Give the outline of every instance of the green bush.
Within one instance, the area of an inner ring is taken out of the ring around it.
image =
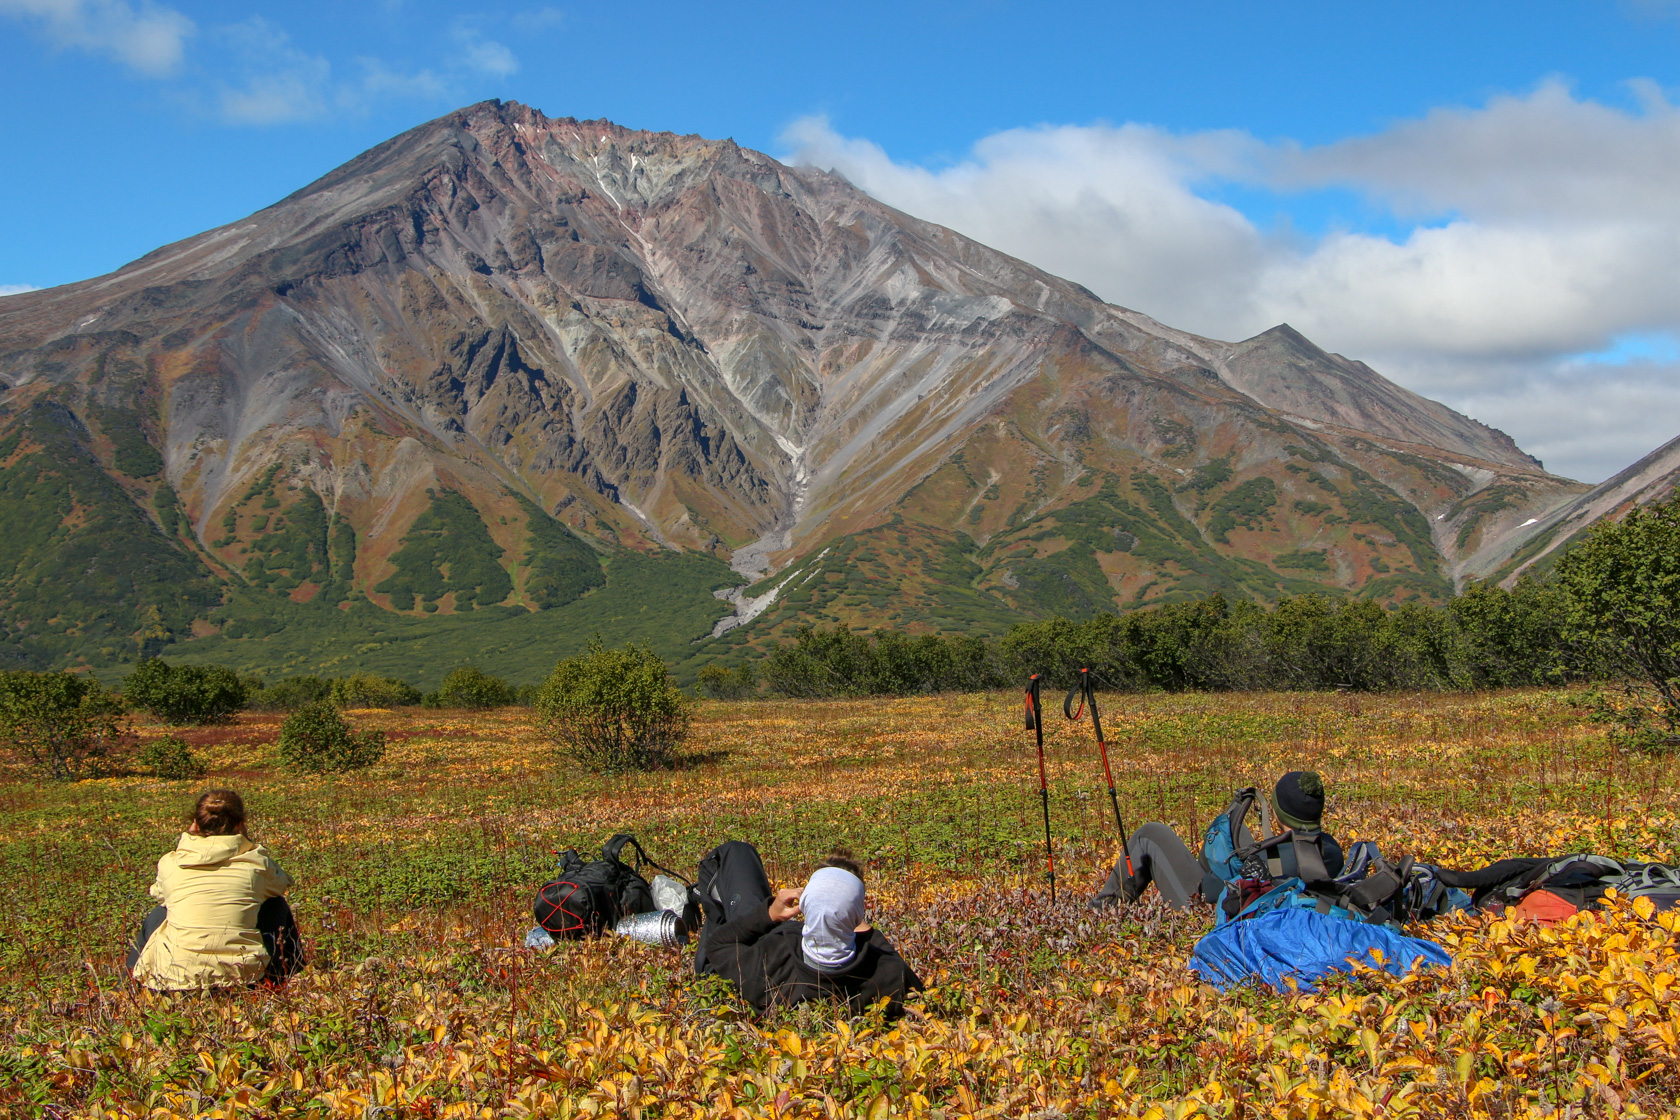
[[[368,674],[354,674],[331,682],[330,697],[332,703],[341,708],[388,708],[421,704],[422,696],[419,690],[401,680]]]
[[[220,721],[241,708],[247,701],[247,684],[232,670],[217,666],[170,666],[160,658],[143,659],[122,682],[124,697],[128,703],[171,723],[203,724]]]
[[[9,745],[12,752],[45,776],[65,781],[100,774],[107,768],[111,754],[127,741],[127,731],[122,721],[124,704],[90,677],[63,672],[45,673],[12,671],[0,673],[0,742]]]
[[[1013,683],[992,644],[979,637],[925,635],[913,638],[883,629],[870,636],[854,633],[838,625],[830,629],[802,626],[791,645],[779,645],[764,659],[764,680],[773,694],[799,698],[976,691],[1006,687]]]
[[[755,666],[750,662],[745,662],[737,667],[731,668],[714,662],[705,666],[698,673],[697,686],[702,694],[715,699],[737,700],[749,697],[756,693],[758,680]]]
[[[307,704],[329,701],[332,696],[332,682],[315,676],[296,676],[282,679],[274,684],[250,695],[246,707],[260,711],[293,711]]]
[[[481,710],[510,705],[516,702],[516,693],[506,681],[487,674],[473,666],[463,666],[452,671],[446,676],[436,692],[426,697],[427,706]]]
[[[1612,740],[1637,749],[1680,748],[1680,493],[1668,502],[1633,508],[1621,522],[1602,521],[1591,529],[1585,541],[1570,550],[1556,564],[1556,578],[1569,603],[1561,635],[1577,658],[1591,663],[1613,686],[1596,694],[1591,703],[1594,719],[1609,725]]]
[[[140,749],[137,760],[140,765],[157,777],[172,780],[191,780],[203,777],[208,769],[208,763],[202,757],[192,752],[188,744],[177,736],[168,735],[147,742]]]
[[[591,770],[606,772],[656,768],[669,765],[676,750],[687,737],[692,716],[692,701],[670,681],[668,667],[649,647],[631,644],[619,650],[607,650],[594,638],[584,654],[560,661],[537,694],[536,707],[541,725],[557,746]]]
[[[376,729],[354,732],[338,710],[330,702],[320,701],[303,705],[286,718],[282,726],[279,739],[279,752],[282,762],[292,769],[313,773],[338,773],[370,766],[382,759],[385,749],[384,733]]]

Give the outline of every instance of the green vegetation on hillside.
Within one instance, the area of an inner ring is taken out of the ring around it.
[[[453,591],[456,612],[499,604],[512,592],[512,582],[499,560],[505,551],[495,543],[478,511],[470,500],[456,491],[427,489],[432,504],[413,521],[398,551],[390,559],[398,570],[375,588],[375,592],[388,595],[393,608],[399,611],[413,610],[417,598],[423,610],[436,611],[438,600]]]
[[[120,408],[90,408],[88,414],[113,447],[113,465],[118,471],[135,478],[154,476],[163,470],[163,459],[146,434],[142,415],[132,409]]]
[[[41,399],[13,418],[0,446],[0,553],[0,662],[14,666],[44,667],[78,663],[109,663],[152,651],[171,636],[186,636],[194,618],[208,614],[221,601],[221,589],[203,563],[175,544],[104,470],[89,446],[88,432],[71,411],[55,401]]]
[[[324,582],[329,578],[328,519],[324,504],[312,488],[303,487],[292,504],[281,512],[260,516],[252,523],[256,532],[248,537],[250,553],[242,572],[252,587],[288,593],[307,581]],[[270,477],[267,489],[247,494],[247,501],[260,496],[266,504],[274,496]]]
[[[1270,477],[1259,476],[1244,481],[1213,504],[1213,514],[1208,526],[1209,536],[1219,544],[1229,544],[1228,533],[1236,528],[1255,529],[1269,519],[1270,510],[1277,504],[1277,486]]]
[[[606,582],[599,557],[589,545],[523,495],[515,495],[527,518],[527,549],[524,562],[526,567],[523,590],[526,601],[540,610],[551,609],[573,601]]]
[[[1185,601],[1220,593],[1243,599],[1330,592],[1327,586],[1282,574],[1253,559],[1223,554],[1209,547],[1198,528],[1176,508],[1171,491],[1157,477],[1140,469],[1131,476],[1131,486],[1143,506],[1123,495],[1119,478],[1106,474],[1097,494],[1036,517],[1016,532],[995,537],[981,552],[982,562],[1005,564],[1018,586],[1007,593],[1011,602],[1031,617],[1091,618],[1126,607]],[[1267,517],[1277,501],[1275,483],[1263,477],[1245,481],[1214,503],[1210,532],[1226,533],[1240,525],[1254,526]],[[1140,589],[1134,601],[1121,604],[1097,561],[1097,553],[1128,552],[1175,580],[1167,589],[1151,596],[1152,584]],[[1012,559],[1009,552],[1022,541],[1067,539],[1068,547],[1041,558]]]
[[[967,534],[939,529],[895,516],[887,524],[837,539],[813,555],[747,589],[748,596],[761,595],[776,587],[783,588],[775,606],[751,628],[730,631],[721,641],[732,645],[807,622],[834,622],[865,607],[887,624],[944,633],[1001,632],[1021,616],[998,598],[974,586],[983,573],[974,557],[975,543]]]
[[[702,646],[695,645],[729,609],[711,593],[741,581],[724,563],[703,554],[664,552],[654,555],[623,551],[606,558],[606,584],[562,606],[535,612],[512,606],[483,607],[456,615],[407,616],[384,610],[360,597],[340,607],[320,600],[297,604],[278,596],[237,589],[213,619],[223,624],[221,635],[171,645],[166,657],[176,664],[219,664],[259,673],[270,680],[299,675],[343,676],[359,671],[406,680],[426,690],[435,689],[449,670],[468,662],[518,685],[538,684],[560,658],[580,652],[596,632],[615,644],[628,640],[646,643],[673,665],[684,684],[700,669]]]

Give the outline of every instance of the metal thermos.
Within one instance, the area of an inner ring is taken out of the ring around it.
[[[669,948],[679,947],[685,944],[688,938],[688,930],[680,915],[667,910],[658,910],[631,915],[619,920],[614,927],[614,933],[646,943]]]

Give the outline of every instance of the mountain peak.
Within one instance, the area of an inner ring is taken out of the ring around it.
[[[126,503],[123,525],[155,525],[213,585],[312,598],[353,594],[389,611],[458,613],[493,603],[542,609],[592,586],[558,577],[554,557],[580,539],[602,549],[704,552],[755,578],[779,570],[753,601],[782,588],[808,605],[880,555],[881,586],[843,594],[809,618],[849,620],[885,604],[912,623],[1102,611],[1214,591],[1263,598],[1304,591],[1445,595],[1455,564],[1494,529],[1566,493],[1504,436],[1315,345],[1285,323],[1235,345],[1196,337],[1104,303],[1070,282],[876,201],[835,175],[785,165],[733,142],[547,115],[516,102],[486,100],[405,132],[251,217],[162,248],[111,275],[0,303],[1,439],[38,403],[66,411],[29,454],[40,478],[78,462],[85,504]],[[0,620],[35,618],[0,596]],[[817,581],[829,553],[850,558]],[[0,589],[11,569],[0,541]],[[1500,486],[1500,503],[1469,500]]]
[[[1229,384],[1264,404],[1296,416],[1407,443],[1437,448],[1454,455],[1522,471],[1543,472],[1543,464],[1519,449],[1510,436],[1397,385],[1363,363],[1324,350],[1284,322],[1231,347],[1225,357],[1225,379]]]

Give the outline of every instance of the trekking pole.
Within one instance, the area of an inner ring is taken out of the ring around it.
[[[1047,776],[1043,745],[1042,714],[1040,702],[1040,675],[1034,673],[1029,679],[1026,691],[1026,706],[1025,727],[1036,732],[1041,799],[1051,900],[1053,904],[1056,898],[1054,861],[1048,807]]]
[[[1093,679],[1088,668],[1081,668],[1079,682],[1070,690],[1064,702],[1064,714],[1070,720],[1078,722],[1088,704],[1119,835],[1119,839],[1128,879],[1134,875],[1133,867],[1109,761],[1096,698]],[[1073,700],[1077,694],[1080,700],[1079,711],[1073,710]]]

